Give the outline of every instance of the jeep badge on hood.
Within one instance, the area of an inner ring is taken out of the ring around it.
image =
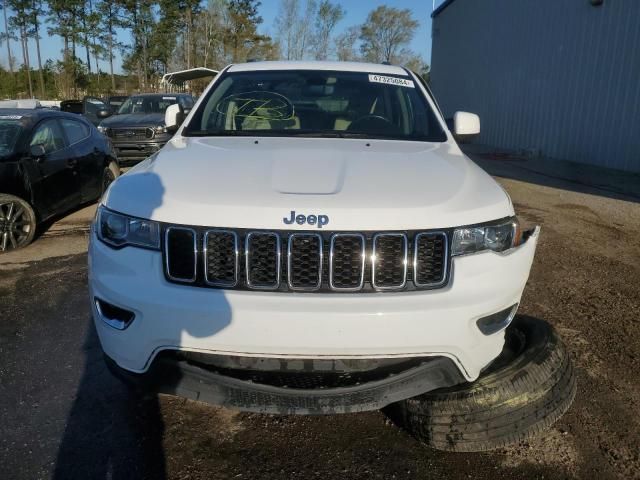
[[[299,225],[304,225],[305,223],[309,225],[317,225],[317,228],[321,228],[329,223],[329,219],[327,215],[308,215],[300,214],[296,215],[296,213],[293,209],[290,213],[290,218],[284,217],[283,222],[289,226],[295,222]]]

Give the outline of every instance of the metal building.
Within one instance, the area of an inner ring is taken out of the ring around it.
[[[640,0],[447,0],[433,12],[432,88],[446,117],[459,110],[477,113],[481,119],[481,135],[475,142],[502,148],[539,150],[544,156],[636,172],[640,172]]]

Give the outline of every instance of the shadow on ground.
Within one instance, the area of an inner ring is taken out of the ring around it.
[[[467,478],[470,473],[475,478],[568,478],[567,472],[553,465],[534,465],[527,461],[512,465],[507,463],[509,452],[494,454],[451,454],[430,450],[393,425],[380,412],[322,417],[279,416],[246,414],[172,397],[142,397],[132,393],[108,372],[89,313],[87,296],[86,255],[75,255],[34,262],[19,272],[14,272],[16,283],[0,290],[0,316],[12,322],[0,322],[0,347],[4,356],[0,373],[0,412],[3,422],[0,428],[0,478],[22,479],[43,478],[66,479],[148,479],[181,478],[224,479],[308,479]]]
[[[106,367],[96,333],[91,324],[84,344],[85,360],[84,369],[73,404],[67,418],[56,461],[53,478],[61,480],[72,479],[115,479],[144,478],[161,479],[166,478],[164,452],[162,447],[163,425],[157,395],[144,396],[127,388],[112,376]]]
[[[526,155],[506,151],[485,146],[468,144],[461,146],[464,152],[468,155],[480,166],[492,176],[507,178],[544,186],[632,202],[640,203],[640,173],[635,173],[566,161],[543,158],[530,158]]]

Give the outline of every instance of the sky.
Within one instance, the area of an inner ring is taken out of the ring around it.
[[[337,26],[334,34],[339,34],[350,26],[363,23],[370,11],[381,5],[411,10],[415,19],[419,22],[419,26],[410,45],[411,49],[422,56],[429,64],[431,56],[431,22],[432,0],[336,0],[346,12],[345,17]],[[274,20],[278,12],[280,0],[262,0],[260,14],[263,18],[263,22],[259,28],[259,32],[275,36]],[[61,58],[62,41],[58,36],[46,37],[41,40],[41,50],[44,63],[48,58],[57,59]],[[0,62],[5,68],[8,67],[6,45],[2,44],[0,51]],[[18,63],[22,63],[21,51],[17,42],[12,42],[12,55],[18,59]],[[36,53],[34,44],[31,40],[29,48],[31,64],[35,65]],[[116,73],[120,73],[121,61],[119,54],[115,61]],[[119,39],[124,42],[129,42],[129,33],[122,32]],[[108,71],[108,62],[101,62],[101,70]],[[84,60],[84,49],[77,53]],[[444,0],[435,0],[436,7]]]

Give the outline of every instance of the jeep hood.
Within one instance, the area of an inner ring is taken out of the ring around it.
[[[397,230],[442,228],[483,222],[513,215],[513,207],[505,192],[493,179],[461,153],[456,144],[380,140],[241,137],[191,138],[176,136],[158,153],[135,167],[112,184],[103,201],[108,208],[134,216],[178,224],[224,227],[269,229],[318,229],[317,225],[285,225],[283,218],[290,218],[291,213],[328,216],[329,221],[324,230]]]

